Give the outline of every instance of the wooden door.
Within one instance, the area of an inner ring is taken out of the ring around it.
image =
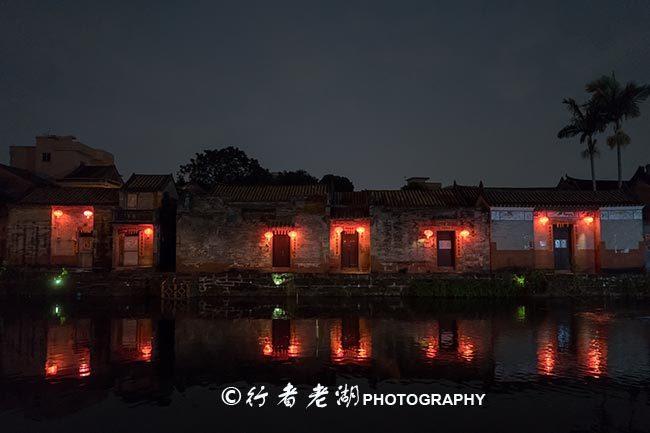
[[[358,250],[359,251],[358,247],[359,239],[358,233],[356,231],[353,233],[341,233],[341,268],[358,268],[359,264],[358,255],[359,257]]]
[[[554,263],[556,270],[571,270],[571,265],[572,244],[571,239],[571,227],[568,225],[554,225],[553,228]]]
[[[455,267],[455,231],[438,231],[436,236],[437,242],[437,267]]]
[[[272,267],[290,267],[290,237],[286,234],[274,234],[273,238],[272,259]]]

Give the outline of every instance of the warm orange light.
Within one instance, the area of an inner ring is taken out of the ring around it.
[[[270,343],[266,343],[263,347],[263,354],[266,356],[270,356],[273,352],[273,348],[271,344]]]
[[[336,227],[335,232],[338,236],[339,235],[343,232],[343,228],[341,227]]]
[[[151,236],[153,232],[153,229],[149,228],[147,228],[144,230],[144,234],[147,236]]]
[[[46,376],[53,376],[57,375],[58,371],[58,365],[54,363],[51,364],[47,365],[46,364],[45,370]]]
[[[273,238],[273,233],[270,231],[267,231],[264,235],[264,236],[268,242],[269,241]]]
[[[288,234],[291,239],[295,239],[297,236],[297,232],[295,231],[290,231]]]
[[[359,227],[356,229],[357,233],[362,234],[365,232],[365,228],[363,227]]]
[[[592,216],[588,216],[584,217],[583,221],[587,224],[589,224],[593,223],[594,219]]]
[[[90,376],[90,366],[88,363],[84,362],[79,365],[78,372],[80,377],[86,377]]]
[[[90,210],[85,210],[83,213],[84,216],[89,219],[90,218],[93,216],[93,212]]]
[[[544,225],[548,223],[549,219],[547,216],[542,216],[539,218],[539,222]]]
[[[433,231],[429,229],[428,229],[424,231],[424,234],[427,239],[432,237],[433,235]]]
[[[53,216],[56,218],[61,218],[59,217],[63,216],[63,211],[58,209],[53,211]]]
[[[467,238],[470,234],[469,230],[465,229],[460,232],[460,236],[463,238]]]
[[[473,343],[469,337],[465,337],[460,340],[458,347],[458,352],[461,358],[470,363],[473,359],[475,354],[475,347]]]
[[[147,361],[151,360],[152,351],[152,347],[151,343],[145,343],[140,349],[141,354],[143,359]]]

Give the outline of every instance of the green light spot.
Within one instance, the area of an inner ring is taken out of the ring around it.
[[[518,306],[517,311],[517,319],[521,321],[525,320],[526,318],[526,307],[524,306]]]
[[[64,267],[61,272],[57,275],[53,277],[51,281],[53,286],[58,287],[62,286],[63,285],[65,281],[65,277],[66,277],[68,273],[66,269]]]
[[[273,283],[277,286],[282,285],[284,282],[284,275],[282,274],[274,274],[276,273],[272,274],[272,279]]]
[[[524,275],[518,276],[519,275],[515,275],[514,277],[513,275],[513,280],[517,286],[518,285],[520,287],[524,287],[526,283],[526,280]]]
[[[286,319],[287,316],[286,311],[279,307],[275,307],[272,314],[272,319]]]

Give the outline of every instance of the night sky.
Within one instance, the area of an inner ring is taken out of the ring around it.
[[[585,98],[584,83],[614,70],[620,80],[650,83],[650,4],[647,0],[477,1],[325,1],[196,2],[134,1],[117,2],[0,0],[0,126],[1,162],[8,162],[8,145],[32,145],[37,134],[73,134],[83,143],[111,151],[124,178],[133,173],[174,172],[198,150],[237,145],[272,171],[303,168],[317,176],[331,172],[350,177],[358,188],[396,188],[409,176],[428,176],[444,183],[476,183],[482,179],[491,186],[553,185],[563,173],[589,177],[588,162],[581,158],[578,140],[557,140],[556,133],[569,118],[561,102],[564,97]],[[624,153],[624,177],[629,177],[637,166],[650,162],[650,101],[642,105],[642,117],[624,125],[634,141]],[[616,153],[607,149],[601,136],[601,156],[597,163],[598,178],[616,178]]]

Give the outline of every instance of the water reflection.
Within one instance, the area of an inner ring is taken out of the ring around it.
[[[345,364],[349,363],[362,365],[368,362],[372,357],[372,332],[370,324],[368,320],[364,318],[352,317],[347,317],[340,319],[334,320],[331,324],[330,332],[331,358],[334,363],[341,364]]]
[[[46,378],[67,377],[77,377],[82,378],[90,376],[91,372],[91,356],[90,352],[91,328],[91,321],[86,319],[81,319],[71,323],[50,325],[47,330],[46,351],[46,357],[44,370]]]
[[[110,317],[92,310],[70,313],[68,308],[47,306],[44,316],[36,311],[7,310],[0,314],[0,380],[9,397],[0,398],[0,413],[9,408],[27,408],[36,403],[11,397],[29,394],[38,383],[50,392],[54,400],[65,394],[57,388],[66,383],[71,386],[90,385],[80,391],[100,390],[99,400],[109,389],[127,401],[153,400],[161,404],[172,404],[174,391],[202,384],[218,384],[245,380],[251,383],[263,381],[276,382],[290,378],[293,383],[311,384],[316,378],[323,383],[335,383],[339,374],[352,375],[373,382],[398,379],[409,384],[423,380],[459,383],[477,381],[495,392],[499,384],[535,387],[553,381],[572,384],[569,390],[581,384],[602,383],[644,387],[650,382],[650,320],[650,307],[615,308],[605,312],[601,308],[530,306],[513,305],[492,309],[407,309],[403,306],[378,313],[374,308],[349,308],[346,312],[335,308],[294,308],[288,317],[272,318],[272,307],[252,307],[241,308],[235,317],[217,316],[206,317],[203,311],[194,309],[171,315],[155,310],[137,314],[115,313]]]

